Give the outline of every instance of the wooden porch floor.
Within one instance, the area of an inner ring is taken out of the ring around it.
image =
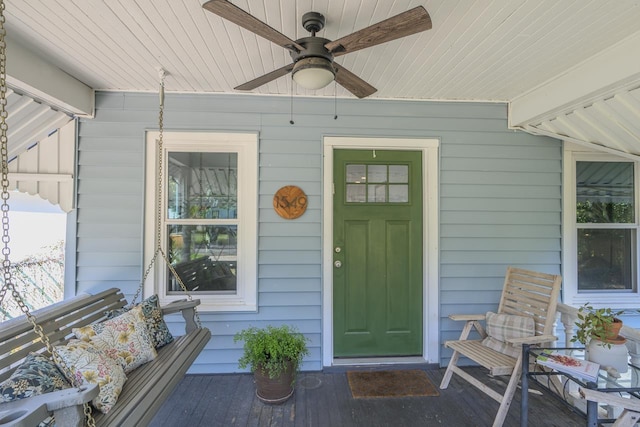
[[[440,391],[439,397],[424,397],[369,399],[354,399],[351,395],[345,372],[304,372],[299,375],[294,396],[282,405],[265,405],[256,398],[252,374],[187,375],[151,423],[153,427],[189,426],[296,427],[300,426],[335,427],[366,426],[394,427],[417,426],[490,426],[498,407],[497,403],[470,385],[454,376],[448,389]],[[529,393],[529,426],[557,426],[568,427],[585,425],[584,419],[550,396]],[[520,390],[518,389],[504,426],[520,426]],[[504,389],[504,378],[490,378],[482,368],[466,368],[486,383],[491,383],[500,390]],[[425,370],[435,386],[439,384],[445,369]]]

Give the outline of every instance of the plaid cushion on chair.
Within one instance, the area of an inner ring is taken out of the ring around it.
[[[482,344],[492,349],[515,358],[519,356],[521,350],[521,346],[514,346],[506,341],[509,339],[529,337],[535,335],[535,327],[533,318],[524,316],[505,314],[498,314],[491,312],[487,312],[486,317],[486,331],[488,335],[483,341]]]

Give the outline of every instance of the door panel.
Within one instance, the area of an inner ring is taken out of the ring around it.
[[[334,262],[340,262],[334,265],[334,357],[421,355],[422,350],[423,290],[422,241],[422,152],[375,150],[334,150]]]

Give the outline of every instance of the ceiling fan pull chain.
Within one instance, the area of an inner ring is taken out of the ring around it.
[[[294,125],[293,114],[293,80],[291,80],[291,85],[290,108],[290,119],[289,123],[292,125]]]
[[[334,79],[334,120],[337,120],[338,116],[337,111],[337,81],[336,83]]]

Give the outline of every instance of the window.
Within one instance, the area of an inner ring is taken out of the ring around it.
[[[638,255],[637,166],[635,162],[604,154],[591,154],[567,150],[565,158],[565,225],[563,259],[564,269],[565,302],[576,305],[586,303],[614,304],[619,307],[636,305],[640,300],[638,292]]]
[[[147,279],[145,289],[146,293],[157,293],[163,302],[184,298],[183,286],[194,296],[202,301],[201,311],[256,311],[257,148],[257,134],[189,133],[165,132],[163,138],[163,181],[160,222],[161,246],[175,272],[180,276],[178,281],[163,260],[157,261],[153,272],[154,278]],[[150,260],[156,247],[155,239],[157,210],[155,188],[158,165],[157,132],[148,132],[147,137],[147,167],[145,241],[145,260]]]
[[[346,189],[345,194],[347,203],[409,203],[409,165],[365,164],[348,164],[346,167]]]

